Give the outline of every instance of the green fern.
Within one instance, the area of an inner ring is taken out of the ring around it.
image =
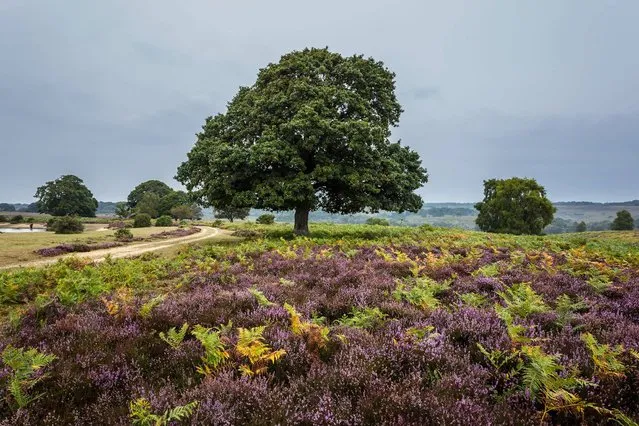
[[[598,293],[602,293],[602,292],[611,288],[613,284],[609,277],[605,275],[592,275],[587,281],[590,286]]]
[[[625,366],[616,358],[625,351],[620,344],[613,348],[606,344],[599,344],[593,335],[589,333],[585,333],[581,335],[581,340],[584,342],[591,353],[593,362],[595,366],[595,372],[603,376],[624,377]]]
[[[498,264],[494,263],[492,263],[484,266],[476,270],[472,273],[473,276],[494,277],[499,276],[500,272]]]
[[[165,426],[172,422],[179,422],[188,419],[194,412],[198,405],[198,401],[193,401],[183,406],[178,406],[168,410],[161,414],[155,414],[151,412],[151,405],[149,401],[143,398],[140,398],[130,403],[129,407],[130,413],[130,417],[133,425],[146,426]]]
[[[472,292],[467,293],[459,294],[459,299],[465,304],[477,308],[482,306],[486,304],[488,300],[487,297],[481,294]]]
[[[267,297],[259,290],[255,288],[250,288],[252,289],[247,290],[254,296],[257,301],[259,306],[264,306],[266,307],[275,305],[276,304],[270,301],[269,301]]]
[[[513,285],[502,292],[498,292],[498,294],[504,301],[509,312],[522,318],[525,318],[534,313],[541,313],[549,311],[548,307],[545,303],[542,297],[533,290],[527,282]]]
[[[424,310],[430,310],[435,309],[440,306],[441,302],[437,299],[437,295],[449,289],[450,285],[449,281],[440,283],[428,277],[419,277],[414,279],[411,288],[407,290],[406,286],[403,282],[399,282],[397,287],[393,293],[393,297],[397,300],[405,300],[414,305]]]
[[[200,325],[195,325],[191,333],[201,343],[205,350],[205,355],[201,358],[203,365],[196,367],[199,374],[206,375],[210,375],[214,369],[218,367],[229,357],[229,353],[226,351],[225,346],[218,331],[213,331],[209,328],[205,328]]]
[[[13,371],[8,381],[8,390],[18,408],[22,408],[43,395],[30,396],[28,393],[37,383],[46,377],[46,373],[35,378],[36,373],[41,369],[45,367],[56,359],[55,355],[41,353],[37,349],[33,348],[28,349],[18,348],[9,345],[2,351],[2,359],[5,365]]]
[[[557,298],[555,310],[558,316],[557,323],[562,326],[568,324],[572,319],[574,313],[584,311],[588,309],[588,304],[583,300],[578,298],[574,301],[566,294],[562,294]]]
[[[372,329],[383,323],[387,316],[378,307],[372,308],[366,307],[364,308],[353,308],[351,311],[350,316],[345,316],[336,322],[339,324],[345,326],[367,329]]]
[[[170,328],[167,333],[161,332],[159,333],[159,337],[168,344],[174,349],[177,349],[182,343],[186,335],[189,325],[186,323],[184,323],[178,332],[175,327]]]
[[[520,358],[520,352],[517,350],[506,351],[496,350],[489,351],[477,342],[477,346],[480,351],[494,368],[497,371],[503,371],[505,367],[510,365],[510,368],[506,372],[507,378],[513,377],[520,372],[522,365]]]
[[[139,315],[143,318],[149,318],[153,309],[163,302],[167,295],[159,295],[144,303],[139,310]]]
[[[500,305],[496,304],[494,308],[497,314],[504,322],[506,326],[508,335],[513,343],[517,344],[521,344],[530,342],[530,338],[526,337],[524,333],[528,330],[525,326],[515,323],[513,316],[510,310]]]
[[[435,327],[430,325],[422,327],[411,327],[405,330],[407,335],[417,340],[425,340],[439,336],[440,334],[435,331]]]
[[[266,372],[268,367],[268,363],[274,363],[286,353],[283,349],[274,351],[264,342],[263,333],[266,326],[260,326],[248,329],[242,328],[238,328],[238,341],[236,347],[237,352],[241,355],[248,358],[249,364],[240,365],[239,370],[243,375],[250,376],[261,374]]]

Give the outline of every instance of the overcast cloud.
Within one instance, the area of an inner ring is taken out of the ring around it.
[[[68,173],[81,177],[99,200],[122,200],[138,182],[157,178],[179,188],[172,176],[194,143],[194,135],[208,116],[222,111],[239,86],[253,83],[257,70],[290,50],[326,46],[345,55],[360,53],[381,60],[397,74],[397,92],[405,111],[395,136],[420,153],[432,179],[420,192],[426,201],[476,201],[482,197],[482,180],[493,177],[529,176],[544,184],[553,200],[623,200],[639,198],[639,57],[636,44],[639,39],[639,1],[523,1],[326,0],[322,2],[287,1],[102,1],[70,0],[60,1],[0,0],[0,201],[31,202],[37,186]]]

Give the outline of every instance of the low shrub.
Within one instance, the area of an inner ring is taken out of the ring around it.
[[[14,224],[18,224],[23,222],[24,221],[24,217],[21,215],[15,215],[10,219],[10,223]]]
[[[135,228],[150,227],[151,225],[151,216],[145,213],[141,213],[136,215],[134,219],[133,226]]]
[[[173,224],[173,220],[170,215],[169,217],[168,215],[166,215],[159,217],[155,222],[155,226],[161,227],[165,227],[172,226]]]
[[[62,217],[54,218],[48,221],[47,226],[47,230],[55,232],[57,234],[73,234],[82,233],[84,230],[84,226],[80,220],[77,217],[67,216]]]
[[[259,238],[263,236],[263,233],[260,232],[255,230],[245,229],[240,229],[230,234],[233,236],[245,238]]]
[[[116,230],[114,234],[116,240],[121,242],[125,242],[132,241],[133,239],[133,235],[131,231],[129,229],[125,228],[121,228]]]
[[[8,218],[6,216],[2,215],[0,215],[0,223],[8,222]]]
[[[107,228],[110,229],[122,229],[127,227],[127,223],[123,221],[113,221],[115,222],[110,222]]]
[[[272,214],[262,214],[256,219],[256,223],[258,224],[269,225],[274,223],[275,221],[275,216]]]
[[[366,224],[369,225],[385,226],[389,226],[390,225],[388,220],[383,218],[371,217],[366,220]]]

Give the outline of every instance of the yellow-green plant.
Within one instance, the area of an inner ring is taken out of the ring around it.
[[[502,292],[498,292],[498,295],[501,296],[509,312],[522,318],[525,318],[534,313],[540,313],[547,312],[549,309],[542,297],[533,290],[528,283],[520,283],[513,285]]]
[[[624,352],[623,346],[619,345],[612,347],[610,345],[598,343],[594,336],[590,333],[581,333],[581,339],[586,345],[591,354],[593,362],[595,366],[595,372],[602,376],[624,377],[625,365],[619,361],[617,357]]]
[[[269,301],[267,297],[259,290],[255,288],[250,288],[252,289],[247,290],[254,296],[258,303],[258,305],[267,307],[269,306],[273,306],[276,304],[270,301]]]
[[[530,342],[529,338],[525,336],[525,332],[528,331],[526,327],[520,324],[516,324],[512,314],[508,309],[500,305],[496,304],[494,308],[497,314],[504,322],[506,326],[508,334],[511,340],[515,344],[521,344]]]
[[[321,349],[325,346],[329,339],[330,329],[322,324],[322,321],[315,320],[310,322],[302,321],[300,316],[294,307],[285,302],[284,308],[289,314],[291,329],[294,334],[303,336],[305,338],[307,345],[313,352]]]
[[[238,328],[238,341],[236,347],[237,353],[247,358],[249,362],[240,366],[239,369],[243,375],[250,376],[261,374],[266,372],[268,367],[268,363],[274,363],[287,353],[282,349],[273,351],[264,341],[263,334],[266,326],[259,326],[248,329],[242,328]]]
[[[167,333],[161,332],[159,333],[159,337],[168,344],[174,349],[177,349],[182,343],[186,335],[189,325],[186,323],[184,323],[178,332],[175,327],[171,327]]]
[[[205,350],[205,354],[201,359],[203,363],[202,365],[197,367],[197,372],[203,375],[209,375],[229,357],[229,353],[227,352],[224,344],[221,339],[220,332],[218,331],[213,331],[200,325],[195,325],[190,333],[201,343]]]
[[[588,304],[584,301],[578,298],[574,302],[568,294],[562,294],[557,298],[556,303],[555,311],[558,317],[556,322],[560,325],[563,326],[569,323],[572,319],[575,312],[579,312],[588,309]]]
[[[440,302],[436,296],[450,287],[450,281],[440,283],[428,277],[418,277],[412,280],[412,286],[406,290],[406,285],[403,281],[398,282],[398,286],[393,292],[393,297],[397,300],[403,299],[416,306],[424,310],[431,310],[440,306]]]
[[[486,304],[488,300],[486,296],[478,293],[472,292],[460,294],[459,295],[460,300],[465,304],[476,308]]]
[[[484,266],[476,270],[472,273],[473,276],[494,277],[499,276],[500,272],[498,264],[494,263],[489,264],[485,265]]]
[[[143,304],[139,309],[138,314],[143,318],[149,318],[153,309],[162,303],[166,297],[166,295],[162,294],[152,298]]]
[[[506,372],[506,377],[509,378],[519,373],[522,367],[519,350],[502,351],[500,350],[487,350],[484,346],[477,342],[477,346],[480,351],[494,368],[497,371],[502,371],[507,366],[511,366]]]
[[[352,308],[350,315],[344,317],[336,321],[340,325],[347,326],[366,329],[372,329],[384,322],[387,316],[377,307],[372,308],[367,307],[363,308]]]
[[[416,340],[423,340],[439,336],[439,333],[437,333],[435,327],[431,325],[429,325],[422,327],[411,327],[405,330],[407,335]]]
[[[42,394],[33,396],[29,395],[29,391],[39,382],[47,376],[43,374],[36,377],[37,372],[48,365],[56,359],[55,355],[41,353],[37,349],[33,348],[26,349],[14,347],[10,345],[2,351],[2,359],[5,365],[11,369],[11,374],[8,380],[8,391],[18,408],[23,408],[33,401],[41,397]]]
[[[180,422],[190,418],[198,405],[198,401],[194,401],[182,406],[178,406],[168,410],[161,414],[156,414],[151,411],[152,408],[150,402],[144,398],[139,398],[129,404],[130,417],[133,425],[140,426],[166,426],[173,422]]]

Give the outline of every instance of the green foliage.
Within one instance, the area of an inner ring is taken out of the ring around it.
[[[2,359],[4,364],[12,371],[8,378],[7,389],[17,407],[22,408],[43,395],[32,396],[28,392],[40,381],[47,376],[42,374],[37,374],[39,370],[45,367],[56,359],[55,355],[44,354],[33,348],[28,349],[18,348],[9,345],[2,351]]]
[[[579,233],[587,231],[587,226],[585,222],[583,221],[582,221],[578,223],[577,226],[575,230]]]
[[[215,217],[221,219],[227,219],[232,223],[235,219],[242,220],[249,216],[250,211],[250,207],[238,207],[227,206],[223,207],[214,208],[213,212]]]
[[[174,206],[170,210],[170,215],[174,218],[178,220],[184,220],[188,219],[193,220],[197,220],[201,219],[202,215],[202,209],[198,206],[194,204],[183,204]]]
[[[578,298],[574,301],[566,294],[562,294],[557,298],[556,302],[555,311],[558,317],[557,322],[558,324],[563,326],[569,323],[572,319],[574,313],[583,311],[588,309],[588,304],[584,301]]]
[[[162,216],[166,215],[170,215],[172,209],[178,206],[185,205],[190,207],[191,202],[190,198],[186,192],[182,191],[178,191],[170,190],[172,191],[160,197],[157,207],[158,211],[158,215]]]
[[[422,199],[413,192],[427,182],[427,175],[416,152],[389,140],[392,126],[397,126],[402,109],[395,96],[394,74],[384,67],[383,63],[360,56],[343,57],[326,49],[307,49],[284,55],[279,62],[261,69],[254,84],[241,89],[229,104],[226,113],[207,118],[195,146],[188,155],[188,160],[179,167],[176,178],[190,190],[201,205],[217,208],[234,207],[252,207],[280,211],[296,210],[294,231],[304,234],[308,233],[308,212],[319,208],[330,213],[353,213],[363,211],[417,211],[422,205]]]
[[[613,220],[610,230],[634,230],[634,220],[631,214],[626,210],[622,210],[617,213],[617,217]]]
[[[274,223],[275,221],[275,216],[272,214],[262,214],[256,219],[256,223],[259,224],[266,225],[270,225]]]
[[[136,215],[143,214],[148,214],[151,218],[155,218],[159,217],[160,199],[159,195],[153,192],[145,193],[137,204],[135,209]]]
[[[324,323],[318,317],[309,322],[302,321],[299,314],[294,307],[285,302],[284,309],[289,313],[291,326],[291,330],[294,334],[302,336],[306,339],[307,344],[311,350],[317,351],[324,348],[329,339],[330,329],[322,324]]]
[[[160,227],[165,227],[172,226],[173,224],[173,220],[171,216],[162,216],[155,220],[155,226]]]
[[[128,242],[133,240],[133,235],[131,231],[129,229],[125,228],[121,228],[121,229],[116,230],[114,234],[116,240],[122,242]]]
[[[268,300],[264,294],[259,290],[255,288],[250,288],[249,291],[256,299],[259,305],[262,306],[272,306],[276,304]]]
[[[167,333],[161,332],[159,333],[159,337],[170,346],[174,349],[177,349],[182,343],[185,337],[189,327],[188,323],[184,323],[178,332],[175,327],[171,327]],[[198,333],[202,330],[198,329]],[[193,333],[195,336],[195,331]],[[198,340],[203,341],[199,339],[199,337]]]
[[[130,403],[129,407],[132,424],[138,426],[167,426],[173,422],[180,422],[189,418],[194,412],[198,405],[198,401],[193,401],[183,406],[178,406],[166,411],[161,414],[155,414],[151,412],[152,407],[149,401],[143,398],[140,398]]]
[[[442,292],[448,290],[450,283],[448,282],[440,283],[427,277],[416,277],[414,281],[409,289],[406,289],[406,284],[400,281],[393,293],[393,297],[397,300],[401,300],[403,299],[414,305],[426,310],[431,310],[440,306],[440,302],[436,296]]]
[[[150,227],[151,225],[151,217],[149,214],[143,213],[138,213],[134,218],[133,227],[135,228]]]
[[[4,223],[9,221],[8,220],[7,216],[4,215],[0,215],[0,223]]]
[[[506,304],[506,309],[513,314],[523,318],[527,318],[530,314],[547,312],[549,309],[541,296],[534,292],[534,291],[527,282],[513,285],[502,292],[498,292]]]
[[[496,263],[490,263],[476,270],[472,273],[473,276],[494,277],[496,277],[500,275],[499,265]]]
[[[496,304],[494,307],[495,311],[499,317],[503,320],[506,325],[508,334],[512,342],[516,344],[529,343],[530,339],[524,335],[527,330],[525,326],[516,323],[511,311],[504,307]]]
[[[366,219],[366,224],[369,225],[385,226],[389,226],[390,225],[387,219],[374,217],[373,217]]]
[[[50,214],[54,216],[60,216],[75,215],[87,217],[94,217],[98,206],[98,202],[93,196],[92,192],[86,187],[81,179],[72,175],[65,175],[53,181],[50,181],[38,188],[34,197],[39,199],[38,202],[40,212]]]
[[[23,222],[24,221],[24,217],[21,215],[16,215],[11,217],[10,222],[12,224],[18,224]]]
[[[122,219],[125,219],[131,216],[131,209],[126,202],[119,202],[117,203],[116,204],[115,211],[115,215]]]
[[[14,205],[13,204],[5,203],[0,203],[0,212],[14,212],[16,209]]]
[[[387,316],[386,314],[381,311],[378,307],[372,308],[367,307],[363,308],[353,308],[349,316],[345,316],[336,322],[339,324],[345,326],[367,329],[371,329],[376,327],[383,323]]]
[[[467,292],[469,293],[464,293],[459,295],[459,297],[464,304],[474,307],[480,307],[486,304],[488,300],[487,297],[481,294],[472,292]]]
[[[150,299],[141,306],[138,313],[141,317],[146,319],[150,318],[152,310],[163,302],[166,297],[166,295],[161,294]]]
[[[592,356],[592,359],[595,366],[595,372],[601,376],[624,377],[625,366],[616,358],[625,351],[620,344],[613,348],[606,344],[599,344],[593,335],[589,333],[585,333],[581,335],[581,339],[586,345]]]
[[[541,234],[544,228],[551,223],[556,209],[547,198],[544,187],[538,184],[534,179],[516,178],[502,180],[492,179],[484,181],[484,200],[474,206],[479,212],[476,222],[480,229],[488,232],[518,234],[532,234],[537,235]]]
[[[200,325],[195,325],[191,333],[202,345],[205,350],[205,355],[201,358],[203,365],[197,367],[198,374],[209,375],[229,357],[229,353],[227,352],[219,331],[213,331],[209,328],[205,328]]]
[[[519,351],[515,350],[504,351],[498,350],[492,350],[490,351],[485,348],[481,344],[477,343],[477,346],[482,353],[496,371],[502,371],[506,370],[507,377],[509,378],[518,373],[522,366],[520,359],[520,355]]]
[[[67,216],[62,216],[64,217],[53,218],[48,221],[47,226],[47,230],[55,232],[57,234],[76,234],[84,232],[84,226],[82,222],[77,217]]]
[[[128,203],[131,208],[136,208],[137,204],[141,201],[145,194],[149,193],[153,193],[157,196],[158,200],[171,192],[172,190],[169,186],[162,182],[158,180],[150,180],[142,183],[136,186],[130,193],[127,198]]]
[[[411,327],[406,330],[406,334],[411,337],[418,340],[423,340],[438,336],[440,334],[436,332],[434,326],[429,325],[422,327]]]
[[[248,329],[242,328],[238,328],[238,341],[236,347],[236,351],[242,356],[248,358],[249,363],[241,365],[239,369],[242,374],[248,376],[258,375],[266,372],[268,367],[268,363],[274,363],[286,353],[283,349],[274,351],[264,342],[263,334],[265,327],[260,326]]]

